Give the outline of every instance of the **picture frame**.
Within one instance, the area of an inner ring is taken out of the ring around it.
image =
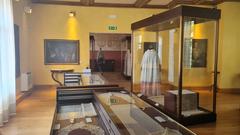
[[[191,66],[194,68],[203,68],[207,67],[207,49],[208,39],[192,39],[192,55]]]
[[[47,65],[78,65],[79,63],[79,40],[75,40],[57,39],[45,39],[44,42],[44,64]]]

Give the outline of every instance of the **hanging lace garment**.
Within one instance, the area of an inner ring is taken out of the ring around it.
[[[160,63],[159,58],[156,51],[153,49],[149,50],[148,50],[144,53],[141,65],[141,91],[143,95],[148,96],[156,96],[160,94],[159,84],[160,82],[160,78],[159,65]]]
[[[124,67],[124,75],[127,76],[131,76],[132,64],[132,62],[130,50],[127,50],[126,55],[125,53]]]

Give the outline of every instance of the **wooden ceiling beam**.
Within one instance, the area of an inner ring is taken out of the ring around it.
[[[172,0],[167,6],[168,8],[172,8],[178,5],[178,4],[182,4],[197,5],[215,5],[216,2],[214,1],[200,0],[191,0],[193,1],[185,0]]]
[[[32,0],[32,3],[41,4],[46,4],[61,5],[76,6],[87,6],[85,5],[83,4],[85,3],[80,2],[80,0],[79,1],[79,2],[62,1],[57,1],[47,0]],[[122,4],[106,3],[95,3],[95,1],[92,5],[91,3],[90,6],[99,7],[110,7],[125,8],[133,8],[136,6],[133,4]],[[168,8],[166,6],[158,5],[147,5],[141,8],[149,8],[153,9],[158,8],[158,9],[160,8],[164,8],[164,9]]]
[[[135,3],[135,7],[141,8],[142,7],[146,6],[151,0],[137,0]]]
[[[30,0],[33,2],[31,3],[49,4],[63,5],[76,6],[87,6],[104,7],[110,7],[127,8],[131,8],[135,7],[142,8],[152,8],[165,9],[172,8],[178,5],[178,4],[182,4],[199,5],[199,4],[204,5],[216,5],[220,4],[224,2],[240,2],[240,0],[216,0],[212,1],[204,0],[173,0],[169,3],[166,5],[150,5],[146,4],[148,3],[152,0],[138,0],[133,4],[124,4],[106,3],[95,3],[95,0],[79,0],[79,2],[68,1],[44,0]]]

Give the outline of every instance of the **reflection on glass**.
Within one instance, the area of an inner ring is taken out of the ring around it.
[[[148,100],[152,101],[162,109],[178,117],[182,116],[187,117],[202,114],[211,113],[213,106],[212,87],[214,78],[212,73],[214,70],[214,58],[215,52],[214,52],[216,21],[205,19],[189,17],[183,17],[183,28],[180,27],[180,18],[172,19],[161,23],[155,24],[138,29],[133,32],[134,39],[133,42],[133,92],[140,93]],[[183,44],[181,48],[181,32],[183,32]],[[182,90],[181,101],[179,97],[180,85]],[[180,109],[179,107],[179,102],[182,102]],[[181,57],[183,63],[181,68]],[[181,50],[184,55],[181,56]],[[182,76],[179,76],[181,72]]]
[[[132,135],[163,135],[167,134],[176,135],[192,135],[195,133],[193,133],[182,126],[178,124],[170,118],[165,115],[143,101],[136,96],[134,95],[130,96],[129,94],[125,94],[118,92],[96,92],[96,95],[100,102],[104,107],[104,108],[107,112],[119,130],[125,133]]]
[[[180,23],[180,18],[176,18],[171,20],[151,26],[148,26],[145,28],[134,31],[133,35],[135,36],[133,43],[138,45],[141,41],[142,48],[138,48],[133,45],[134,49],[134,63],[133,78],[133,92],[140,93],[144,96],[153,101],[160,107],[168,110],[177,115],[178,108],[177,107],[177,95],[171,96],[171,91],[178,90],[179,74],[179,54],[180,56],[179,49],[179,41],[180,29],[179,31]],[[138,37],[141,36],[140,42]],[[170,96],[165,96],[169,94]]]
[[[192,115],[208,113],[208,111],[212,111],[213,105],[212,89],[214,77],[213,78],[214,64],[214,59],[215,51],[214,53],[215,41],[215,37],[216,21],[205,19],[189,17],[184,17],[184,40],[183,59],[184,63],[182,80],[183,78],[183,88],[188,90],[194,92],[195,98],[188,97],[189,101],[190,100],[198,103],[196,108],[194,109],[183,110],[182,114],[185,116],[190,116]]]
[[[158,84],[160,81],[160,73],[159,68],[160,64],[158,55],[156,51],[153,47],[154,46],[150,46],[145,52],[142,59],[141,66],[141,90],[142,94],[146,95],[147,96],[152,96],[159,95],[160,91],[159,90]]]
[[[102,85],[106,84],[106,82],[100,74],[82,74],[82,76],[81,85],[85,85],[83,86],[90,85]]]

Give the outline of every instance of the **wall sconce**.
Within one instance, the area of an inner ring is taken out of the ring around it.
[[[195,26],[194,28],[195,22],[193,21],[191,21],[191,38],[194,38],[194,36]]]
[[[138,46],[139,51],[141,48],[142,50],[142,35],[139,35]]]
[[[31,14],[32,12],[32,8],[28,6],[24,7],[24,12],[28,14]]]
[[[76,16],[76,12],[75,11],[71,11],[70,13],[69,11],[69,17],[75,17]]]

